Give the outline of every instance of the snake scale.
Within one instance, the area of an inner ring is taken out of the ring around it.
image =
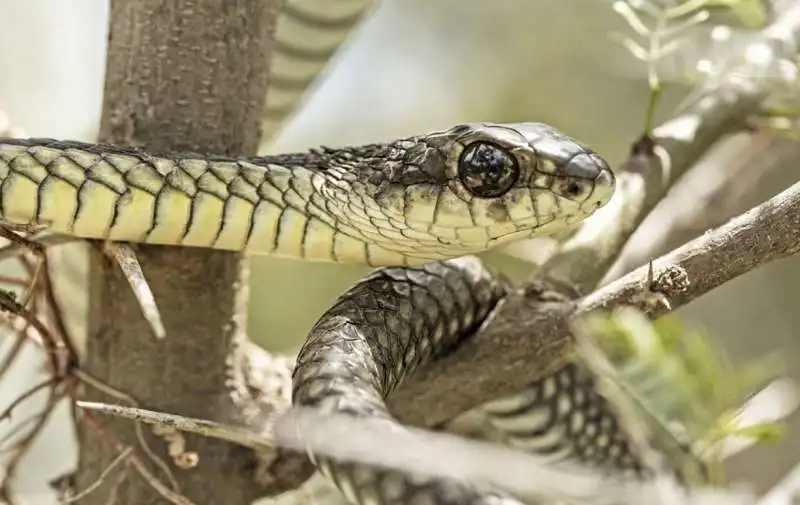
[[[495,124],[473,123],[383,143],[250,158],[226,158],[186,153],[155,154],[126,147],[44,139],[0,139],[0,220],[9,224],[33,225],[80,238],[220,249],[314,261],[369,264],[378,268],[338,298],[313,327],[297,359],[293,377],[293,404],[394,422],[383,401],[417,366],[449,349],[474,332],[509,291],[510,283],[470,255],[533,236],[558,232],[588,217],[612,197],[616,179],[606,163],[592,149],[541,123]],[[552,461],[575,460],[618,475],[643,474],[643,467],[628,438],[588,371],[575,362],[514,395],[490,402],[478,409],[505,444]],[[313,0],[289,1],[278,30],[274,73],[263,132],[272,136],[372,2],[361,0],[337,3],[342,12],[335,21],[313,14],[314,9],[333,8]],[[476,483],[467,483],[310,456],[351,502],[361,505],[428,504],[519,504],[522,499]],[[312,29],[332,34],[322,48],[300,47]]]

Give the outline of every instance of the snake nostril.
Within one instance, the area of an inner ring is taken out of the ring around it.
[[[577,181],[571,181],[566,188],[566,192],[568,196],[570,196],[574,198],[580,196],[583,190],[582,184]]]

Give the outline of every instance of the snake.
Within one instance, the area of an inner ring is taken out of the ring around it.
[[[443,130],[363,146],[312,149],[308,152],[241,158],[192,153],[155,153],[131,147],[49,139],[0,139],[0,221],[10,225],[31,226],[78,238],[172,246],[201,247],[302,260],[370,265],[377,268],[336,299],[310,330],[293,369],[292,399],[293,405],[378,420],[400,427],[386,407],[386,398],[420,366],[447,352],[476,332],[514,286],[473,255],[520,240],[560,232],[587,219],[611,199],[617,182],[607,162],[591,149],[549,125],[538,123],[467,123]],[[515,393],[492,400],[477,408],[493,439],[551,462],[574,461],[617,475],[643,476],[647,470],[615,411],[598,388],[594,373],[575,361]],[[278,24],[263,132],[265,138],[274,137],[326,67],[329,59],[375,2],[368,0],[345,1],[289,0]],[[351,503],[359,505],[429,504],[518,505],[528,500],[485,485],[325,457],[309,450],[309,457]]]
[[[0,139],[0,219],[7,224],[45,228],[50,232],[87,239],[216,249],[312,261],[371,265],[377,269],[340,296],[310,331],[293,370],[293,405],[394,422],[384,400],[415,368],[452,348],[477,330],[512,286],[472,255],[527,238],[556,233],[585,220],[612,199],[617,181],[607,162],[587,146],[544,123],[469,123],[380,143],[253,157],[227,157],[189,153],[153,153],[130,147],[48,139]],[[642,474],[643,464],[589,371],[574,363],[533,384],[519,394],[487,403],[482,410],[507,445],[554,461],[573,460],[620,474]],[[521,503],[517,498],[481,485],[422,476],[311,455],[318,467],[357,505],[414,503],[449,504]]]
[[[0,217],[9,224],[43,227],[49,231],[87,239],[208,248],[303,260],[384,266],[409,266],[480,252],[538,234],[556,232],[589,216],[612,196],[615,177],[601,157],[543,123],[501,124],[475,123],[388,142],[334,149],[322,148],[300,153],[237,159],[187,153],[159,155],[125,147],[43,139],[9,139],[0,144]]]

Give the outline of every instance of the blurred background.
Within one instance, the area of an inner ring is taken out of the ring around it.
[[[641,133],[649,94],[645,65],[609,37],[614,31],[630,35],[630,26],[603,0],[385,0],[357,31],[321,85],[274,142],[263,145],[264,151],[289,152],[325,144],[330,146],[380,141],[470,121],[545,121],[592,146],[614,166],[626,157],[630,143]],[[93,141],[97,132],[102,95],[108,6],[106,0],[0,0],[0,109],[28,135]],[[793,374],[800,379],[800,338],[796,329],[800,326],[800,259],[772,264],[731,282],[679,312],[684,319],[707,328],[738,361],[782,349]],[[270,350],[293,352],[303,342],[306,332],[336,297],[369,269],[253,257],[250,323],[250,337]],[[71,469],[75,461],[75,444],[65,411],[54,420],[28,456],[15,489],[35,503],[55,503],[46,482]],[[767,489],[795,463],[800,452],[800,417],[795,416],[787,437],[780,446],[754,449],[733,459],[730,469],[735,477],[745,477],[760,490]],[[688,49],[665,62],[661,72],[668,84],[660,114],[665,118],[690,89],[684,78],[693,74],[699,60],[738,49],[736,36],[723,48],[712,46],[710,24],[693,32]],[[743,211],[795,182],[800,174],[800,154],[788,143],[780,145],[781,155],[770,158],[777,166],[738,204]],[[38,354],[32,350],[0,386],[0,408],[40,378]],[[486,257],[514,279],[522,279],[532,268],[525,262],[499,252]],[[42,405],[32,400],[15,411],[15,419],[23,419]],[[7,422],[0,424],[0,436],[10,428]]]

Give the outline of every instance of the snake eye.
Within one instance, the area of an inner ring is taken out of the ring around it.
[[[458,165],[458,174],[461,181],[468,191],[474,196],[480,198],[492,198],[501,196],[509,190],[516,182],[519,176],[519,167],[515,156],[496,145],[490,143],[478,141],[470,144],[465,147],[460,157]]]

